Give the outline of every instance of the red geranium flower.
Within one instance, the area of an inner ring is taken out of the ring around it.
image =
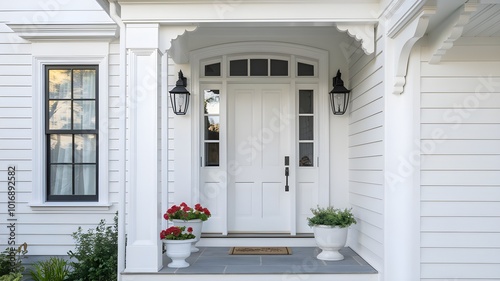
[[[205,222],[211,215],[210,211],[206,208],[202,207],[202,205],[198,203],[192,208],[183,202],[179,205],[175,205],[171,206],[163,216],[165,220],[170,220],[179,219],[187,221],[190,220],[199,219]]]
[[[192,239],[196,237],[196,236],[191,233],[193,231],[185,233],[184,231],[186,227],[173,226],[166,229],[167,230],[162,230],[160,233],[160,239],[173,240],[183,240]]]
[[[193,232],[193,228],[192,227],[188,227],[187,230],[188,233],[192,233]]]

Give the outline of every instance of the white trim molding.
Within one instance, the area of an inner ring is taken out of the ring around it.
[[[45,211],[64,208],[70,209],[79,208],[93,208],[100,209],[104,208],[108,209],[111,205],[109,201],[108,160],[108,79],[108,56],[68,56],[46,55],[46,56],[33,56],[33,85],[32,89],[33,123],[33,179],[32,198],[28,205],[35,210],[45,210]],[[99,67],[99,124],[99,179],[98,202],[47,202],[46,199],[46,145],[45,140],[44,93],[44,67],[47,65],[82,65],[84,64],[97,64]]]
[[[465,25],[469,22],[472,13],[476,11],[478,6],[478,0],[469,0],[450,16],[448,19],[429,35],[432,54],[429,63],[434,64],[439,63],[448,50],[452,48],[456,40],[461,37]]]
[[[361,43],[362,48],[367,55],[373,54],[375,50],[375,23],[367,23],[363,24],[359,23],[338,23],[336,26],[339,31],[346,32],[350,36],[356,40]]]
[[[393,94],[399,94],[403,93],[406,82],[406,78],[409,59],[410,54],[413,47],[418,40],[424,36],[428,26],[430,18],[430,16],[436,14],[437,6],[424,6],[420,12],[414,17],[412,21],[405,23],[404,29],[398,29],[398,32],[389,33],[389,40],[393,42],[392,49],[392,53],[394,56],[394,75]]]
[[[421,13],[423,7],[427,1],[426,0],[406,1],[402,0],[398,0],[393,2],[388,8],[385,12],[384,15],[388,22],[387,33],[389,37],[393,38],[409,24],[416,17]]]
[[[113,23],[108,24],[34,24],[7,24],[17,35],[24,39],[31,40],[63,39],[69,40],[74,39],[72,40],[100,39],[107,39],[112,40],[118,38],[118,26]]]

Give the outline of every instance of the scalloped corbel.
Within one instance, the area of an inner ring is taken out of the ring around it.
[[[393,52],[395,61],[394,70],[395,72],[393,94],[400,94],[403,92],[406,81],[407,70],[410,54],[413,47],[416,42],[425,35],[429,22],[430,16],[436,13],[436,6],[431,6],[429,7],[424,7],[414,18],[414,19],[407,23],[405,27],[391,37],[393,41]]]
[[[463,5],[455,12],[445,20],[443,24],[429,35],[432,53],[429,63],[434,64],[439,63],[448,50],[452,48],[454,43],[462,34],[465,26],[469,21],[472,13],[476,11],[478,4],[477,0],[470,0]]]
[[[172,46],[172,41],[183,35],[187,32],[189,32],[193,31],[197,29],[197,26],[193,25],[189,25],[191,26],[168,26],[164,28],[163,27],[161,33],[162,37],[162,41],[163,39],[166,43],[166,45],[162,46],[162,49],[167,50],[171,48]]]
[[[169,26],[162,29],[162,39],[165,43],[165,45],[162,45],[162,50],[168,51],[169,55],[174,61],[176,63],[180,64],[188,62],[188,53],[186,53],[187,47],[187,43],[182,36],[188,32],[191,32],[197,29],[197,26]]]
[[[375,51],[375,42],[374,38],[375,34],[375,23],[368,23],[364,24],[358,23],[338,23],[336,26],[339,31],[346,32],[350,36],[361,42],[362,49],[364,50],[365,54],[370,55]]]

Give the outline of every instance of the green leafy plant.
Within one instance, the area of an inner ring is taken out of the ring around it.
[[[108,281],[117,279],[117,263],[118,249],[117,245],[118,233],[118,219],[116,214],[114,221],[114,226],[106,226],[105,220],[101,220],[96,229],[90,229],[85,233],[80,226],[77,232],[74,232],[72,236],[76,240],[77,244],[75,251],[68,251],[69,258],[75,258],[77,262],[69,262],[73,270],[69,276],[69,280],[78,281],[85,281],[89,280],[96,281]]]
[[[26,268],[22,265],[22,261],[27,253],[27,245],[28,244],[24,243],[17,248],[11,247],[7,247],[0,255],[0,276],[5,277],[3,276],[8,275],[12,273],[17,273],[22,274]],[[5,280],[11,280],[10,278]]]
[[[0,281],[21,281],[23,277],[24,276],[20,273],[18,272],[16,273],[11,273],[6,275],[0,276]]]
[[[357,223],[350,209],[346,209],[342,210],[340,209],[336,209],[331,206],[326,208],[322,208],[318,206],[317,208],[312,208],[311,211],[314,216],[310,218],[307,218],[309,226],[321,225],[336,226],[343,228],[347,227],[353,224]]]
[[[50,259],[42,261],[37,262],[33,265],[33,269],[30,270],[30,275],[34,281],[61,281],[66,280],[70,273],[68,261],[64,259],[56,257],[51,257]]]

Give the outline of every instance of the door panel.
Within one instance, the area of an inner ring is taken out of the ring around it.
[[[292,138],[290,134],[290,125],[294,123],[285,118],[289,112],[289,85],[253,85],[239,84],[237,85],[228,85],[228,162],[229,166],[228,201],[228,232],[290,232],[291,208],[289,192],[285,192],[284,155],[290,155]]]

